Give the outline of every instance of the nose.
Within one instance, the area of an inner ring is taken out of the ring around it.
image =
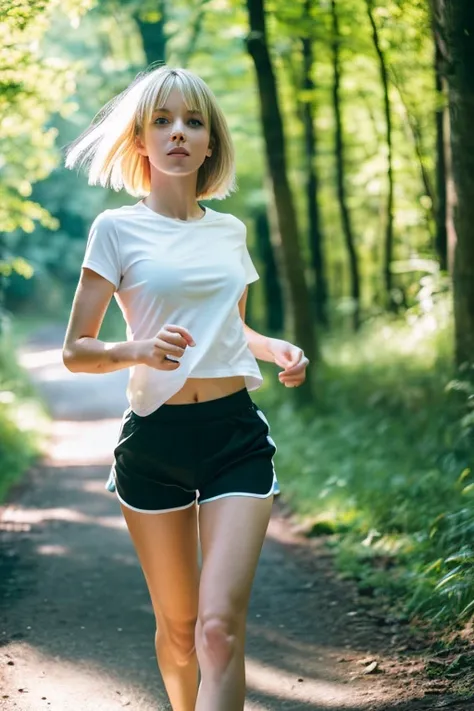
[[[183,130],[179,127],[175,127],[172,131],[170,135],[170,140],[174,143],[182,143],[186,142],[186,137]]]

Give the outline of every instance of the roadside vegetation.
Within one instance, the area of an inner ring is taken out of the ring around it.
[[[357,578],[361,593],[371,597],[383,596],[402,619],[421,617],[436,625],[466,622],[474,613],[474,376],[474,371],[456,372],[452,364],[452,324],[449,301],[445,298],[427,314],[407,314],[405,319],[382,317],[367,324],[353,338],[333,336],[323,343],[324,365],[316,366],[317,403],[305,416],[277,385],[270,368],[267,373],[268,387],[258,399],[268,409],[277,446],[276,465],[283,495],[308,536],[326,535],[343,574]]]
[[[38,319],[17,319],[15,329],[7,327],[0,339],[0,505],[5,502],[7,496],[13,485],[20,480],[29,467],[41,456],[47,436],[49,418],[45,407],[32,384],[27,373],[18,363],[18,350],[26,335],[32,328],[34,323],[38,324]]]

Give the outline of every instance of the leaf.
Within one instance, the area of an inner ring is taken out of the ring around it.
[[[438,589],[446,585],[450,581],[461,575],[463,568],[461,565],[455,568],[442,578],[438,583],[434,589]]]
[[[474,551],[467,549],[468,550],[463,550],[457,553],[452,555],[445,559],[445,563],[455,562],[456,563],[461,563],[474,562]]]
[[[474,598],[460,613],[460,617],[463,617],[472,611],[474,611]]]
[[[471,473],[471,471],[469,468],[465,468],[460,475],[458,479],[458,483],[462,483]]]
[[[434,570],[439,570],[443,562],[444,562],[442,558],[439,558],[433,562],[424,570],[425,574],[428,573],[432,572]]]

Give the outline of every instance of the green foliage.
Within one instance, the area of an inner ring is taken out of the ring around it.
[[[44,438],[47,419],[46,412],[25,373],[17,363],[15,352],[16,345],[14,339],[4,334],[0,339],[0,504],[4,501],[10,488],[24,473],[40,454]]]
[[[57,0],[12,4],[8,22],[13,32],[35,41],[25,44],[20,58],[5,47],[5,57],[18,98],[4,138],[13,180],[3,217],[8,229],[20,228],[7,238],[8,259],[19,253],[33,265],[40,281],[53,273],[69,287],[76,278],[88,228],[98,211],[131,201],[126,195],[112,195],[100,189],[88,187],[84,178],[58,165],[58,149],[81,132],[104,102],[121,90],[146,63],[135,14],[153,12],[156,6],[129,1],[117,4],[104,0],[83,17],[92,0],[71,0],[57,13]],[[303,238],[304,257],[309,263],[310,249],[307,239],[306,164],[301,107],[307,100],[314,104],[320,183],[319,198],[334,322],[344,323],[350,310],[348,265],[335,190],[334,125],[332,98],[332,41],[329,3],[314,3],[308,13],[305,3],[267,3],[269,37],[284,118],[290,174]],[[434,183],[434,89],[431,34],[426,3],[401,0],[379,0],[374,11],[391,70],[396,182],[396,260],[432,257],[432,208],[421,177],[420,160]],[[251,247],[253,240],[252,212],[269,201],[264,184],[266,172],[253,65],[244,46],[249,24],[244,4],[209,0],[194,7],[188,0],[179,0],[167,8],[167,52],[170,65],[184,63],[208,81],[227,115],[236,146],[239,191],[224,206],[247,222]],[[339,0],[341,43],[344,76],[342,90],[348,191],[361,265],[363,307],[366,313],[376,313],[382,300],[382,261],[383,207],[387,191],[383,104],[377,59],[373,50],[365,0]],[[315,90],[310,93],[302,89],[302,37],[313,38]],[[37,294],[33,284],[21,294],[18,280],[9,284],[9,296],[12,307],[27,294],[33,302]],[[395,275],[395,283],[401,299],[419,278],[414,272]],[[264,303],[260,284],[256,288],[260,312],[272,306]],[[25,149],[32,167],[24,169]],[[415,158],[415,132],[417,137],[419,159]]]
[[[11,486],[18,481],[34,460],[37,454],[37,450],[30,436],[24,433],[11,418],[10,407],[0,402],[0,504],[4,501],[7,494]]]
[[[0,86],[0,122],[2,126],[2,137],[0,141],[0,160],[8,165],[8,169],[2,170],[0,181],[0,308],[2,293],[4,307],[15,310],[41,303],[52,310],[63,298],[63,283],[67,286],[69,263],[76,281],[80,251],[75,249],[73,238],[81,219],[73,215],[64,221],[69,230],[65,233],[61,228],[61,218],[67,203],[65,196],[69,190],[69,201],[76,196],[75,186],[62,177],[58,180],[56,170],[60,160],[59,146],[63,138],[58,127],[69,121],[79,105],[70,99],[76,87],[83,63],[79,58],[63,55],[57,51],[50,38],[53,28],[60,24],[63,38],[79,31],[79,19],[91,3],[74,0],[61,4],[61,13],[57,0],[40,3],[8,4],[9,11],[0,31],[5,33],[3,47],[0,51],[0,60],[4,69]],[[62,204],[58,207],[56,196],[60,189]],[[47,178],[54,174],[53,184]],[[60,271],[59,279],[55,271]]]
[[[30,280],[35,267],[25,260],[25,254],[19,255],[18,249],[22,236],[31,235],[38,224],[49,230],[58,229],[59,221],[51,215],[48,206],[32,199],[33,185],[48,176],[58,163],[59,155],[56,145],[57,130],[48,123],[54,113],[67,118],[75,108],[73,104],[68,104],[65,99],[74,91],[75,79],[73,65],[54,56],[46,56],[42,42],[60,5],[58,0],[34,0],[30,2],[0,0],[0,65],[1,69],[0,96],[0,312],[4,307],[4,292],[13,274]],[[89,8],[92,0],[67,0],[61,6],[71,25],[76,27],[80,16]]]
[[[31,194],[33,183],[46,177],[57,163],[57,154],[54,144],[57,132],[46,125],[52,113],[59,112],[67,116],[73,107],[65,104],[65,98],[74,87],[74,75],[67,63],[43,54],[41,42],[51,22],[51,17],[60,3],[56,0],[40,0],[36,2],[6,2],[2,0],[1,12],[3,20],[0,26],[0,65],[2,69],[2,77],[0,85],[0,123],[2,128],[0,148],[1,162],[4,168],[0,182],[0,232],[10,232],[18,228],[26,232],[33,232],[36,221],[51,228],[58,226],[44,207],[28,199]],[[63,4],[63,11],[69,12],[71,21],[77,21],[78,15],[86,10],[90,3],[83,0]]]
[[[283,492],[308,534],[330,534],[342,571],[358,578],[362,593],[389,595],[401,615],[425,615],[442,622],[465,619],[474,612],[473,542],[474,538],[473,433],[474,380],[469,372],[454,374],[451,362],[451,325],[449,304],[444,297],[428,313],[410,314],[410,322],[383,317],[364,327],[358,336],[330,336],[323,345],[325,364],[316,375],[318,398],[311,420],[304,422],[294,403],[271,387],[260,396],[271,417],[273,434],[278,446],[276,465]]]
[[[30,264],[20,257],[17,257],[8,262],[5,260],[0,260],[0,276],[9,277],[14,272],[26,279],[31,278],[33,274],[33,270]]]

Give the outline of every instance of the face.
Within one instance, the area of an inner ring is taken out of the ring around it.
[[[187,109],[180,91],[175,88],[170,92],[164,106],[157,107],[152,115],[150,123],[144,127],[143,135],[136,142],[138,151],[143,155],[148,156],[152,168],[169,175],[186,175],[196,172],[211,153],[209,131],[201,114]]]

